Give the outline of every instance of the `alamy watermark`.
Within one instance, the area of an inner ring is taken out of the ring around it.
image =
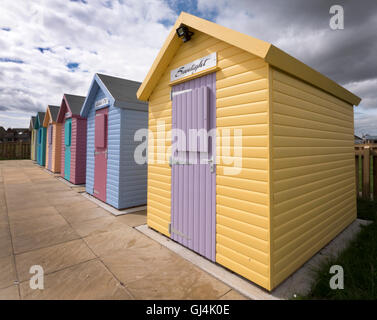
[[[332,5],[330,8],[329,12],[331,16],[330,18],[329,25],[332,30],[343,30],[344,28],[344,10],[343,6],[339,5]]]
[[[30,267],[29,273],[34,275],[30,278],[29,284],[31,289],[36,290],[36,289],[43,290],[44,288],[44,270],[42,266],[38,265],[34,265]]]
[[[134,141],[141,143],[136,147],[134,154],[134,159],[137,164],[165,164],[169,163],[170,165],[179,164],[217,164],[222,166],[224,175],[239,175],[242,169],[243,149],[243,134],[242,129],[236,128],[219,128],[208,130],[203,128],[199,129],[186,129],[188,130],[176,129],[166,130],[167,125],[162,119],[157,122],[157,128],[155,132],[145,128],[137,130],[134,137]]]
[[[332,290],[344,289],[344,271],[342,266],[338,265],[332,265],[330,268],[329,273],[331,274],[335,274],[330,278],[329,285]]]

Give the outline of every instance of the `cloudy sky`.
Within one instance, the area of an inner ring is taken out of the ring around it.
[[[270,42],[336,81],[361,97],[363,101],[355,110],[355,128],[357,134],[368,133],[377,135],[377,0],[335,0],[236,0],[107,0],[2,0],[0,14],[0,126],[11,127],[27,127],[31,115],[46,109],[47,104],[60,104],[63,93],[86,95],[93,73],[98,72],[135,80],[142,81],[176,19],[182,10]],[[343,30],[332,30],[329,25],[331,15],[329,11],[333,4],[342,5],[345,13]]]

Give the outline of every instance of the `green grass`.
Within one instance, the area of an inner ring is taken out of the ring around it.
[[[372,224],[362,227],[362,229],[355,239],[350,243],[349,247],[342,252],[338,258],[329,260],[320,267],[317,273],[317,277],[310,294],[301,298],[308,299],[328,299],[332,300],[353,299],[377,299],[377,225],[376,221],[377,211],[377,202],[362,200],[358,200],[357,206],[358,214],[358,218],[362,219],[373,220]],[[329,285],[330,278],[334,275],[329,273],[331,265],[339,265],[343,267],[344,271],[344,290],[332,290]]]

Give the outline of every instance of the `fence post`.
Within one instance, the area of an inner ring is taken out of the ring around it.
[[[369,146],[365,146],[364,150],[363,151],[363,198],[367,200],[371,199],[370,198],[370,151]]]
[[[359,155],[356,154],[355,157],[355,167],[356,183],[356,196],[358,199],[359,195]]]

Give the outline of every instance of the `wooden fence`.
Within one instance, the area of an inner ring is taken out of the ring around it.
[[[377,199],[377,144],[355,144],[355,164],[356,184],[356,188],[357,196],[365,199],[370,200]]]
[[[30,159],[31,147],[30,142],[24,142],[18,141],[20,142],[10,142],[0,143],[0,159],[2,160],[23,159]]]

